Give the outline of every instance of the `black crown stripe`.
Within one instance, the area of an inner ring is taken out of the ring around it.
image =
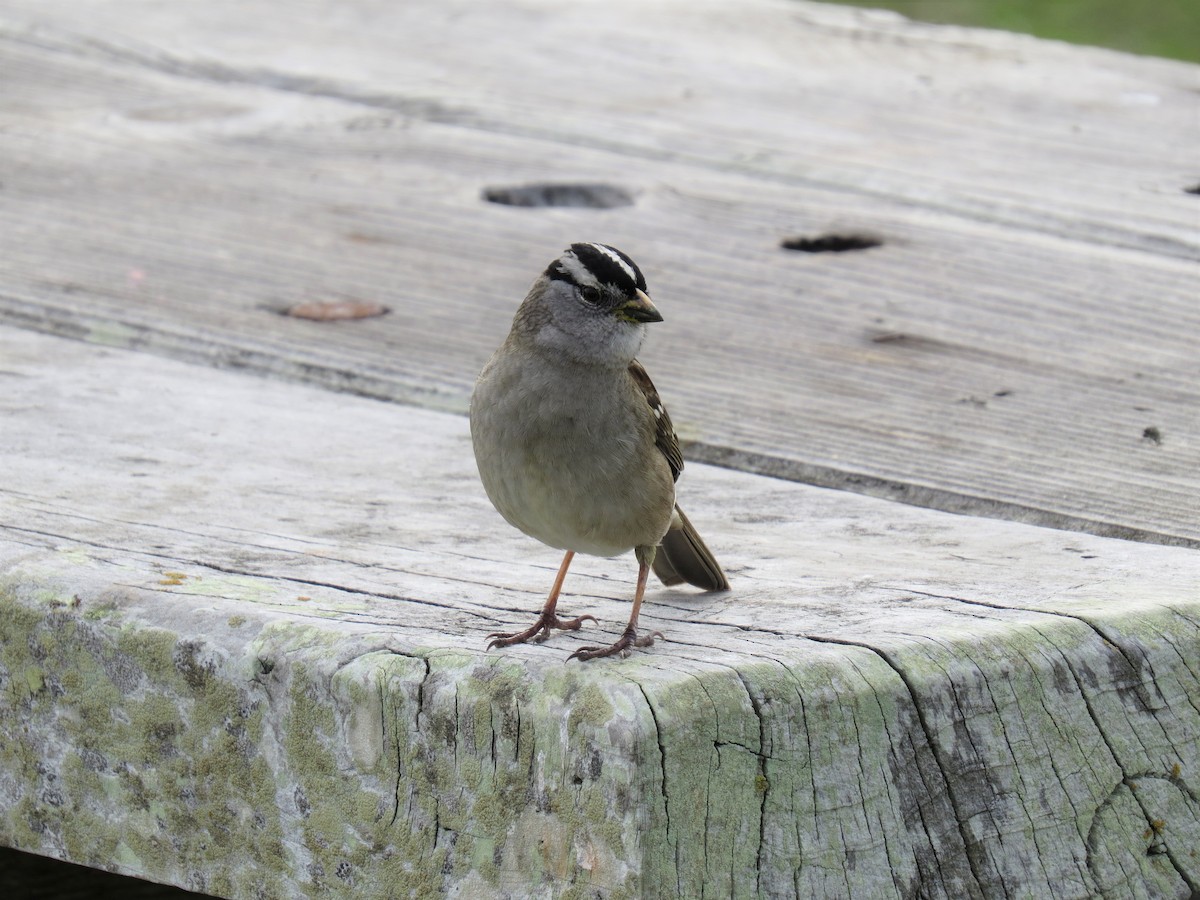
[[[646,290],[646,283],[644,277],[636,265],[626,254],[607,245],[601,245],[625,262],[635,277],[631,279],[629,271],[617,261],[595,245],[587,243],[571,244],[571,249],[579,260],[596,278],[599,283],[612,285],[619,288],[622,292],[632,294],[634,290]]]

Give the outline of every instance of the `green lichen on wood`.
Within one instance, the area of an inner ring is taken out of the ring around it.
[[[1039,866],[1066,850],[1081,882],[1119,890],[1135,870],[1169,894],[1192,867],[1200,826],[1190,773],[1195,771],[1195,720],[1187,716],[1198,652],[1168,615],[1133,626],[1032,617],[1029,628],[978,628],[936,643],[899,638],[878,648],[812,644],[801,663],[752,656],[733,666],[688,659],[666,666],[648,655],[589,668],[528,656],[441,650],[392,652],[386,636],[286,622],[230,626],[218,652],[196,626],[151,627],[111,598],[101,618],[87,615],[95,602],[5,584],[0,600],[0,841],[143,874],[234,898],[268,896],[388,897],[541,895],[553,897],[761,896],[784,888],[808,895],[905,896],[921,885],[944,884],[946,896],[964,896],[994,887],[1000,859],[986,842],[964,843],[973,822],[997,830],[985,797],[1008,796],[1005,836],[1038,852]]]
[[[252,883],[278,887],[283,858],[283,834],[275,808],[273,776],[257,752],[262,730],[261,702],[217,675],[218,661],[205,648],[162,629],[123,624],[112,606],[104,617],[91,617],[59,602],[31,606],[27,597],[17,598],[11,589],[0,589],[0,669],[5,710],[0,765],[27,795],[0,811],[0,830],[6,843],[25,849],[64,853],[78,863],[125,870],[218,893],[252,895]],[[41,679],[10,677],[37,668]]]
[[[349,891],[396,897],[434,896],[472,884],[473,895],[486,896],[508,890],[551,890],[555,896],[636,897],[635,872],[624,862],[637,852],[640,824],[636,799],[627,791],[616,797],[604,775],[606,763],[612,775],[631,755],[625,742],[633,730],[617,728],[618,746],[608,736],[616,711],[588,678],[554,669],[535,686],[524,668],[499,656],[481,659],[475,654],[440,652],[423,657],[374,650],[335,666],[340,651],[336,639],[303,629],[275,625],[256,643],[255,655],[276,661],[267,677],[286,689],[282,732],[287,784],[295,787],[292,795],[280,800],[302,841],[303,863],[312,890],[337,894]],[[291,660],[284,648],[305,646],[304,660]]]
[[[482,660],[472,655],[432,655],[409,751],[419,757],[435,753],[442,763],[430,769],[432,793],[445,799],[437,811],[438,825],[452,842],[447,864],[454,873],[476,872],[492,890],[522,882],[542,890],[553,884],[555,891],[587,890],[608,898],[632,893],[630,874],[617,864],[637,842],[634,808],[618,809],[605,801],[598,778],[603,770],[603,757],[625,756],[625,748],[612,748],[606,731],[613,721],[612,706],[599,697],[594,686],[568,670],[548,669],[535,687],[525,668],[499,657]]]

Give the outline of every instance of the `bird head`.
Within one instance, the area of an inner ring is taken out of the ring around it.
[[[532,331],[536,343],[568,354],[579,361],[610,365],[627,365],[640,349],[646,324],[663,320],[648,295],[645,278],[633,260],[623,252],[606,244],[581,242],[573,244],[551,263],[535,283],[518,314],[516,324]]]

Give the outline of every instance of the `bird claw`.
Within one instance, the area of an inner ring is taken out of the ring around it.
[[[539,644],[548,638],[551,629],[578,631],[585,621],[597,622],[596,617],[586,614],[570,619],[560,619],[554,612],[548,616],[543,612],[530,628],[523,631],[510,633],[494,632],[485,636],[489,641],[485,652],[498,647],[505,647],[531,641]]]
[[[658,630],[642,636],[638,636],[636,629],[627,628],[620,638],[612,645],[608,647],[585,646],[578,649],[567,658],[568,662],[575,659],[584,661],[616,655],[627,656],[631,647],[647,647],[654,644],[655,637],[665,640],[665,636]]]
[[[561,620],[555,617],[555,624],[550,626],[562,630],[579,630],[585,621],[589,621],[598,624],[598,620],[593,616],[589,614],[585,614],[569,620]]]

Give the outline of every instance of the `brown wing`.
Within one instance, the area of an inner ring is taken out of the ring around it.
[[[673,479],[677,480],[684,466],[684,462],[677,437],[669,415],[657,391],[645,369],[638,361],[634,359],[630,364],[628,370],[635,383],[643,394],[656,420],[656,445],[666,459],[670,467]]]

